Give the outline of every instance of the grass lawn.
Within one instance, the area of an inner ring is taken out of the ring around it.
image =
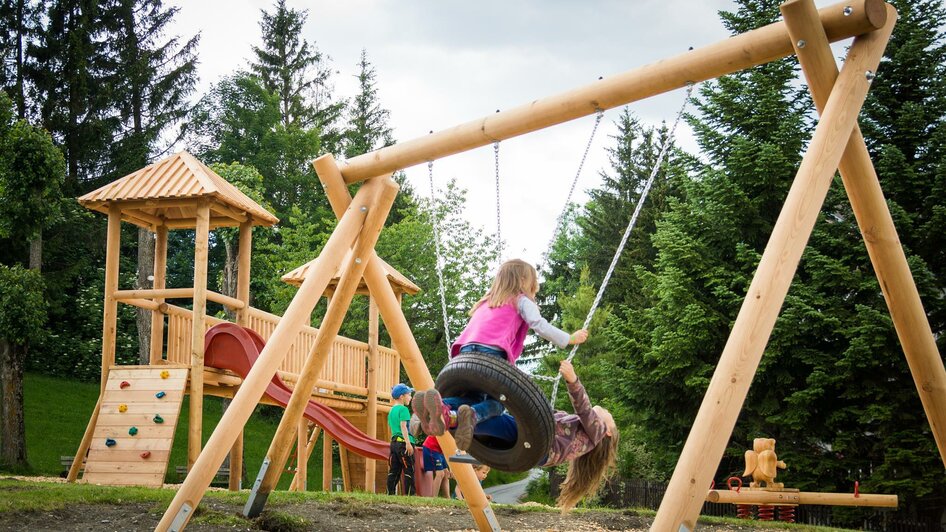
[[[25,376],[25,407],[28,459],[32,468],[26,473],[47,476],[59,476],[63,471],[59,456],[74,456],[98,398],[99,385],[32,373]],[[250,486],[255,478],[278,425],[279,420],[256,413],[249,419],[244,432],[244,457],[247,476],[243,486]],[[174,468],[186,465],[187,425],[189,402],[185,397],[175,435],[171,458],[165,480],[169,483],[181,482]],[[208,439],[221,416],[222,401],[215,397],[206,397],[204,405],[204,442]],[[322,474],[322,444],[317,444],[308,464],[309,489],[320,489]],[[492,471],[483,486],[490,486],[515,481],[525,477],[525,473],[514,474]],[[278,489],[287,489],[292,475],[282,475]],[[336,449],[334,477],[341,478]],[[276,407],[265,407],[272,413]]]

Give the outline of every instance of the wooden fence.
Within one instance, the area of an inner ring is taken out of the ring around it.
[[[367,362],[369,354],[368,344],[337,335],[321,373],[318,386],[330,391],[362,396],[368,396],[367,379]],[[167,359],[169,363],[190,364],[190,357],[192,330],[192,311],[181,307],[167,305]],[[300,332],[279,368],[280,372],[292,375],[298,375],[317,337],[318,329],[307,326]],[[390,399],[390,390],[399,380],[400,362],[398,353],[390,348],[379,346],[377,350],[378,362],[378,398]],[[275,329],[280,317],[251,307],[248,311],[248,328],[258,333],[264,340],[268,340]],[[207,329],[226,320],[206,316],[205,323]]]

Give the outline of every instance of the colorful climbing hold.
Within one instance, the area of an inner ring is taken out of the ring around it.
[[[109,447],[115,446],[117,442],[113,439],[111,438],[107,438],[105,442],[106,446]]]
[[[146,452],[142,452],[140,455],[141,458],[146,459],[150,457],[151,456],[151,452],[149,451],[144,451]]]
[[[130,383],[127,381],[122,381],[120,384],[120,388],[123,389],[130,386]]]
[[[155,394],[156,399],[157,398],[160,399],[166,396],[166,394],[164,391],[160,391]]]
[[[129,435],[134,436],[138,433],[138,429],[136,427],[132,426],[133,427],[130,427],[128,431]]]
[[[153,419],[153,422],[159,424],[164,422],[164,420],[161,416],[156,414]]]
[[[165,379],[169,378],[170,375],[168,371],[167,370],[163,370],[160,374],[161,379]]]
[[[122,413],[126,412],[128,409],[127,405],[125,404],[120,404],[118,408],[118,411]]]

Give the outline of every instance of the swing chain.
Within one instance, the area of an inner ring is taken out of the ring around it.
[[[499,141],[495,141],[493,145],[494,151],[495,181],[496,211],[496,241],[497,259],[501,264],[502,258],[503,244],[501,234],[501,214],[500,191],[500,166],[499,151],[500,145]]]
[[[556,220],[551,238],[542,256],[542,266],[546,263],[563,224],[565,215],[578,182],[588,155],[592,146],[595,136],[604,115],[604,110],[597,107],[594,125],[585,148],[562,209]]]
[[[430,211],[433,230],[436,256],[435,264],[439,285],[440,299],[442,311],[447,352],[449,360],[452,343],[450,332],[445,291],[445,286],[443,274],[442,253],[440,245],[439,226],[437,208],[435,200],[435,188],[433,174],[433,161],[428,161],[428,173],[430,189],[431,206]]]
[[[663,163],[675,136],[676,131],[696,84],[688,83],[686,94],[669,133],[659,153],[648,179],[643,188],[634,211],[631,217],[620,242],[584,322],[582,329],[588,328],[601,301],[604,292],[607,286],[625,247],[631,232],[636,223],[644,202]],[[551,399],[551,405],[554,406],[561,379],[560,373],[554,379],[553,389]],[[570,362],[576,356],[579,344],[574,344],[566,360]]]

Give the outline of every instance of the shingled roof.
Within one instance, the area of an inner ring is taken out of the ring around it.
[[[79,203],[92,210],[108,213],[110,203],[120,204],[123,218],[130,222],[152,230],[156,225],[165,224],[173,228],[193,227],[196,223],[196,212],[198,200],[206,198],[210,201],[212,227],[233,226],[249,220],[255,225],[271,226],[279,221],[276,217],[186,151],[181,151],[106,185],[79,198]]]
[[[383,260],[378,257],[384,272],[392,287],[396,293],[406,293],[410,295],[416,294],[420,292],[420,288],[391,266]],[[308,269],[315,261],[315,259],[297,268],[282,276],[281,281],[300,287]],[[336,271],[326,290],[326,295],[334,292],[340,279],[341,271]],[[368,294],[367,287],[363,279],[362,279],[357,290],[358,294]]]

